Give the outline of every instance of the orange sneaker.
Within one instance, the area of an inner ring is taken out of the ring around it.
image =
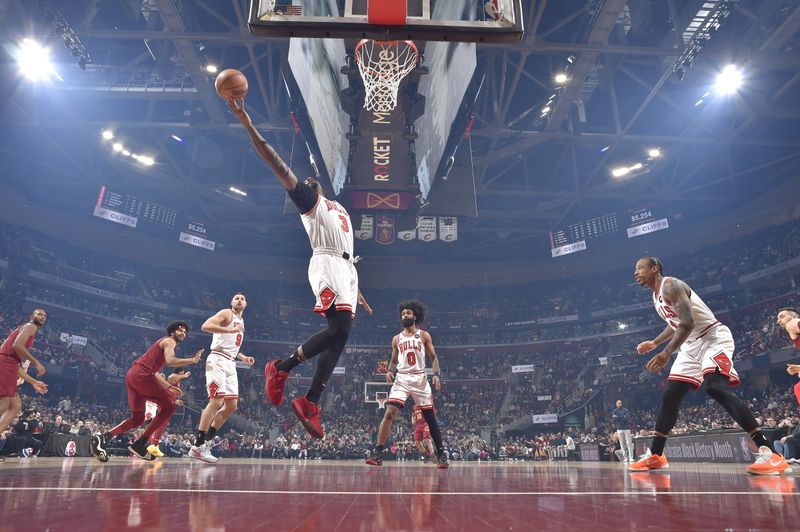
[[[628,470],[633,472],[640,471],[647,471],[670,468],[668,462],[664,454],[659,455],[655,455],[648,449],[646,453],[641,456],[639,460],[629,465]]]
[[[321,424],[319,407],[303,396],[292,401],[292,407],[295,414],[309,434],[315,438],[320,439],[324,438],[324,431]]]
[[[761,446],[757,455],[755,463],[747,467],[747,473],[755,475],[779,475],[793,472],[785,458],[779,454],[774,452],[765,446]]]

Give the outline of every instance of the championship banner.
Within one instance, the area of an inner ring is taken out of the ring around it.
[[[402,241],[408,241],[413,240],[417,238],[417,227],[409,230],[403,231],[397,231],[397,238]],[[419,227],[420,220],[418,216],[416,219],[417,225]]]
[[[434,216],[422,216],[418,219],[419,221],[417,231],[417,235],[418,239],[426,242],[430,242],[436,240],[437,218]]]
[[[557,423],[558,419],[558,414],[532,414],[532,420],[534,424],[546,424]]]
[[[73,345],[86,346],[88,341],[88,338],[81,336],[62,332],[59,337],[61,342],[65,343],[69,346]]]
[[[374,217],[370,215],[362,215],[361,227],[357,231],[356,229],[354,236],[361,240],[366,240],[374,238]]]
[[[532,364],[529,364],[525,365],[512,365],[512,373],[526,373],[533,372],[534,370],[534,365]]]
[[[571,244],[567,244],[562,246],[551,249],[551,254],[553,258],[560,256],[571,254],[576,252],[586,250],[587,248],[585,240],[583,240]]]
[[[346,371],[346,368],[344,367],[336,366],[333,371],[332,375],[344,375]]]
[[[347,192],[350,198],[354,209],[396,210],[406,211],[412,206],[415,195],[413,192],[376,192],[355,190]]]
[[[669,228],[668,219],[664,218],[636,226],[627,229],[628,239],[662,230]]]
[[[393,218],[389,216],[376,216],[376,235],[375,239],[377,243],[385,245],[391,244],[395,242],[395,222]]]
[[[443,241],[450,242],[456,241],[458,238],[458,229],[457,218],[453,217],[439,217],[439,239]]]

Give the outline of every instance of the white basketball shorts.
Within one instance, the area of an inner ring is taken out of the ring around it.
[[[234,399],[238,399],[238,378],[235,361],[213,352],[206,358],[206,386],[209,399],[214,398],[220,398],[228,400]]]
[[[422,372],[413,374],[407,373],[398,373],[395,377],[394,382],[389,394],[387,403],[402,409],[409,395],[413,398],[415,405],[423,409],[433,409],[433,400],[431,388],[426,374]]]
[[[691,342],[687,341],[680,348],[676,358],[672,365],[668,379],[679,381],[688,382],[694,385],[696,390],[701,386],[704,376],[717,371],[728,377],[730,386],[738,385],[740,381],[738,374],[733,366],[733,357],[735,346],[733,338],[729,328],[723,325],[719,325],[711,330],[705,335]]]
[[[318,254],[311,257],[308,270],[309,282],[316,298],[314,311],[321,314],[332,308],[339,310],[349,310],[354,318],[356,313],[358,289],[358,276],[355,265],[350,261],[334,255]]]

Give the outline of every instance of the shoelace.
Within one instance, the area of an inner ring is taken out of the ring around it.
[[[769,461],[772,455],[771,451],[770,453],[759,453],[756,459],[755,463],[757,464],[761,464],[765,463]]]

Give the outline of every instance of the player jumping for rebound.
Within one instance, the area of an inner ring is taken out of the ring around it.
[[[140,437],[127,448],[139,458],[150,461],[156,459],[147,449],[150,436],[167,426],[175,410],[175,395],[162,386],[163,382],[155,374],[166,365],[170,367],[181,367],[200,362],[204,349],[198,350],[192,358],[184,359],[175,357],[175,350],[178,344],[185,340],[190,326],[184,321],[173,321],[166,328],[167,335],[156,341],[144,355],[135,360],[126,374],[125,383],[127,390],[128,403],[131,411],[130,417],[104,434],[97,434],[92,437],[92,454],[101,461],[107,461],[108,457],[106,446],[113,438],[140,426],[145,422],[146,402],[149,400],[157,405],[158,413]]]
[[[751,438],[759,449],[755,463],[746,468],[749,474],[776,475],[791,472],[789,465],[780,454],[775,453],[771,443],[763,433],[748,406],[738,397],[725,388],[729,385],[737,385],[740,381],[732,360],[735,347],[730,330],[719,322],[704,302],[685,282],[673,277],[664,277],[662,263],[657,257],[645,257],[638,260],[635,267],[635,279],[638,284],[650,288],[657,313],[667,322],[667,327],[653,340],[640,343],[636,349],[640,355],[654,350],[665,341],[670,340],[667,346],[646,364],[646,369],[658,373],[667,365],[673,353],[678,353],[669,373],[668,383],[657,419],[651,448],[636,462],[629,466],[630,471],[648,471],[669,467],[664,451],[668,435],[676,423],[681,402],[689,390],[698,390],[705,380],[707,394],[721,405]]]
[[[254,359],[239,352],[244,336],[244,328],[243,313],[247,305],[245,294],[239,292],[233,295],[230,308],[221,310],[207,320],[200,329],[213,334],[210,353],[206,361],[206,386],[208,397],[208,403],[201,414],[196,441],[189,452],[189,457],[212,463],[219,461],[211,453],[211,445],[217,432],[237,408],[239,399],[236,360],[241,360],[250,366],[254,364]]]
[[[301,183],[288,166],[258,132],[244,109],[244,100],[228,100],[229,107],[245,127],[258,154],[274,172],[277,178],[301,213],[301,220],[309,238],[313,251],[308,270],[309,282],[316,298],[314,311],[324,315],[328,324],[326,328],[311,336],[289,358],[273,360],[265,366],[265,395],[273,405],[280,405],[284,400],[285,383],[290,371],[303,362],[319,355],[313,379],[306,395],[292,401],[293,411],[310,435],[319,439],[324,437],[318,402],[347,342],[356,310],[357,303],[363,305],[369,315],[373,312],[358,289],[358,278],[353,251],[353,234],[349,214],[339,203],[325,198],[321,184],[311,176]]]
[[[434,412],[432,392],[425,370],[425,356],[430,357],[433,371],[433,383],[438,392],[441,388],[440,368],[430,334],[426,331],[418,329],[416,323],[423,323],[426,313],[426,308],[420,301],[410,300],[401,302],[398,309],[404,329],[392,339],[392,357],[386,376],[387,382],[394,383],[390,391],[385,414],[379,427],[375,449],[366,463],[370,465],[381,466],[384,446],[389,436],[395,415],[403,408],[408,397],[413,397],[416,406],[420,409],[427,424],[436,449],[436,461],[438,469],[446,469],[449,465],[444,449],[440,430]]]

